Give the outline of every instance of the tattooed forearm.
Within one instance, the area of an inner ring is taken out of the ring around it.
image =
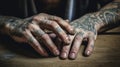
[[[62,51],[63,51],[63,53],[60,53],[64,55],[61,55],[62,58],[66,58],[64,57],[65,54],[64,53],[65,53],[65,50],[67,52],[66,50],[68,50],[69,53],[67,53],[69,55],[69,58],[71,58],[71,59],[75,59],[75,56],[78,54],[78,51],[81,44],[82,43],[82,41],[87,41],[87,43],[84,44],[86,45],[86,49],[85,49],[85,52],[84,52],[85,56],[88,56],[92,54],[94,49],[94,44],[95,44],[95,41],[97,37],[97,34],[99,29],[102,28],[104,25],[106,27],[112,26],[110,24],[115,24],[115,25],[120,22],[118,22],[120,20],[120,2],[113,2],[105,6],[105,7],[100,10],[100,11],[97,12],[94,12],[94,13],[89,13],[89,14],[84,15],[84,16],[70,23],[75,28],[76,34],[73,36],[72,47],[69,48],[70,50],[69,51],[67,47],[63,47],[63,50]],[[106,26],[106,25],[109,25],[109,26]],[[67,49],[64,49],[64,48],[67,48]],[[117,1],[120,1],[120,0]],[[72,36],[72,35],[71,36]],[[70,51],[70,52],[69,52]],[[70,53],[70,54],[69,54]]]
[[[84,16],[83,17],[72,22],[71,21],[71,25],[75,27],[76,28],[80,28],[84,29],[88,31],[95,31],[93,29],[95,28],[97,30],[102,27],[107,25],[114,24],[120,24],[118,21],[120,20],[120,2],[111,2],[111,3],[102,8],[100,11],[94,13],[90,13]]]
[[[97,11],[97,15],[99,19],[99,20],[102,21],[97,23],[102,23],[106,25],[110,24],[114,24],[115,23],[116,24],[120,19],[120,2],[113,2],[109,4],[103,8],[98,12]]]

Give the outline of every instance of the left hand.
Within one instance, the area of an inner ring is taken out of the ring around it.
[[[74,35],[70,35],[71,40],[71,44],[69,45],[63,45],[61,52],[60,58],[61,57],[63,59],[65,59],[69,57],[71,59],[75,59],[76,58],[80,47],[83,40],[89,41],[88,42],[88,43],[84,53],[87,57],[88,56],[92,54],[94,48],[94,44],[97,36],[97,31],[99,27],[97,23],[96,25],[96,20],[98,19],[93,18],[94,14],[88,14],[84,16],[83,17],[76,20],[72,22],[71,23],[72,27],[73,25],[76,30],[76,35],[72,36]]]

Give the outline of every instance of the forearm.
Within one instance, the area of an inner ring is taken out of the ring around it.
[[[85,44],[86,46],[86,48],[84,52],[84,55],[87,56],[91,55],[93,53],[95,41],[97,37],[97,34],[100,28],[105,27],[109,27],[106,25],[112,26],[114,26],[110,24],[112,24],[117,25],[115,24],[120,24],[120,22],[118,22],[120,19],[120,2],[116,2],[118,1],[114,2],[113,2],[109,4],[104,7],[99,11],[92,13],[87,14],[80,18],[70,23],[75,29],[76,33],[73,37],[73,35],[70,36],[74,38],[70,40],[72,41],[71,44],[66,47],[67,46],[63,46],[63,50],[60,52],[62,52],[60,56],[63,58],[67,58],[64,56],[68,56],[71,59],[75,59],[77,54],[78,54],[79,50],[79,48],[81,45],[82,41],[84,41],[89,42]],[[69,46],[73,45],[72,46],[72,47]]]
[[[71,22],[71,25],[75,27],[76,29],[76,27],[79,28],[79,23],[81,27],[81,24],[84,24],[85,26],[85,24],[89,26],[91,25],[89,24],[93,24],[95,26],[96,30],[98,30],[103,27],[107,25],[115,24],[113,25],[118,24],[120,24],[120,22],[118,22],[120,19],[120,1],[114,1],[104,7],[100,10],[96,12],[92,13],[90,13],[84,16],[78,20],[80,22],[76,23],[76,21]],[[80,23],[84,21],[85,21],[85,23]]]
[[[120,1],[114,1],[110,3],[101,9],[100,11],[96,12],[96,14],[95,14],[97,19],[99,20],[96,22],[94,22],[98,25],[102,25],[99,27],[101,28],[106,26],[107,28],[107,26],[112,24],[112,26],[118,24],[120,25],[120,21],[119,23],[120,19]]]

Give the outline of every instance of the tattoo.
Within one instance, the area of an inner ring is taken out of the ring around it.
[[[37,36],[41,36],[40,37],[44,35],[46,33],[41,30],[36,30],[32,32]]]
[[[76,34],[79,35],[81,37],[83,37],[84,33],[83,32],[80,32]]]
[[[55,30],[58,32],[62,32],[63,31],[60,27],[56,27]]]
[[[101,19],[97,19],[102,22],[96,22],[99,23],[104,23],[105,25],[112,24],[116,24],[120,19],[120,2],[113,2],[110,4],[109,5],[107,8],[106,6],[106,10],[104,7],[104,9],[100,9],[102,10],[97,13],[99,15],[97,17]],[[112,8],[111,5],[112,5],[117,6]],[[108,9],[108,7],[109,7],[111,7],[111,8]]]
[[[33,43],[34,39],[31,37],[28,38],[28,43],[34,44]]]
[[[29,22],[26,21],[15,17],[1,16],[0,17],[0,30],[5,30],[3,31],[8,30],[6,31],[10,33],[7,34],[10,34],[12,36],[23,37],[23,33],[28,26]]]
[[[94,24],[92,19],[91,19],[89,14],[87,15],[86,15],[81,18],[76,20],[71,23],[69,23],[73,26],[75,27],[73,28],[81,29],[85,31],[90,31],[95,33],[93,34],[96,34],[95,23]]]
[[[53,23],[49,20],[43,19],[42,22],[39,23],[43,24],[49,24]]]
[[[94,45],[90,45],[91,48],[94,48]]]
[[[117,24],[120,19],[120,2],[113,2],[107,5],[99,11],[94,13],[91,13],[87,14],[81,18],[74,21],[70,23],[74,28],[81,29],[85,31],[90,31],[94,33],[96,36],[97,32],[97,30],[96,28],[95,30],[96,26],[100,26],[100,27],[112,24]]]

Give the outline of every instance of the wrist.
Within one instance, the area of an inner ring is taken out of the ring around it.
[[[0,16],[0,31],[5,34],[7,34],[11,31],[10,30],[14,28],[14,25],[15,27],[17,22],[18,24],[18,21],[22,19],[14,17],[4,16]]]
[[[92,22],[94,26],[97,31],[101,29],[103,27],[107,25],[108,24],[104,23],[104,21],[105,17],[104,20],[102,16],[101,18],[100,11],[96,12],[88,14],[90,19],[89,19],[91,24]]]

